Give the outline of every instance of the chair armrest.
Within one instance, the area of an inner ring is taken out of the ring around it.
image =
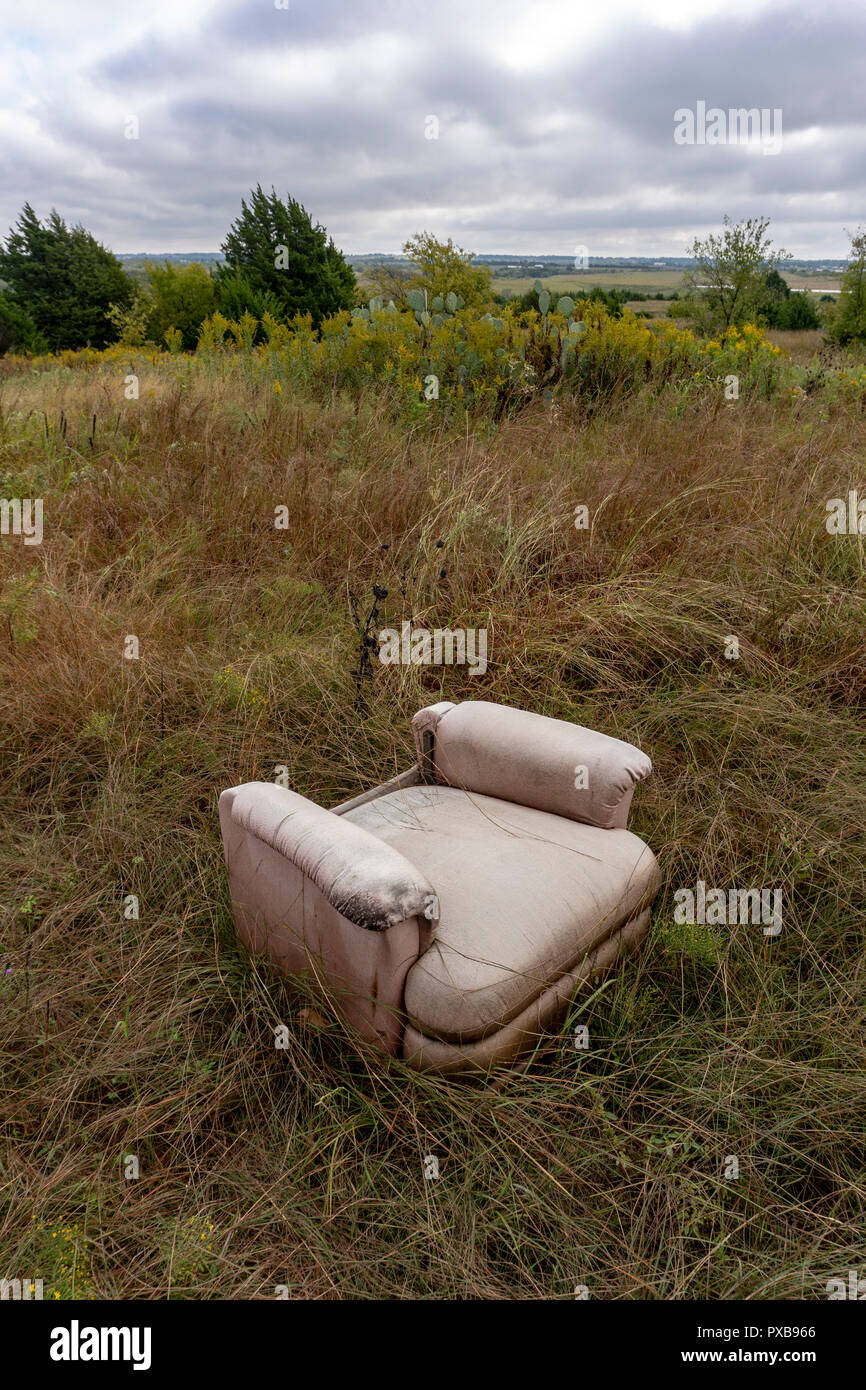
[[[254,782],[224,791],[220,798],[220,820],[230,820],[288,859],[316,885],[333,908],[348,921],[376,933],[416,916],[435,923],[439,916],[438,899],[425,877],[398,851],[359,826],[274,783]]]
[[[335,806],[330,808],[332,814],[340,816],[375,799],[408,786],[417,785],[421,779],[417,764],[413,764],[411,768],[381,784]]]
[[[635,785],[653,770],[649,757],[629,743],[569,722],[510,707],[482,701],[465,701],[456,705],[445,701],[417,712],[413,720],[420,765],[425,779],[525,805],[603,828],[625,828]]]

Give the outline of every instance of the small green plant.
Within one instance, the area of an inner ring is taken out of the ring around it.
[[[35,1271],[33,1276],[42,1278],[44,1282],[44,1298],[55,1300],[94,1300],[97,1296],[92,1266],[92,1241],[79,1221],[60,1220],[46,1224],[34,1217],[33,1222]]]
[[[136,292],[128,305],[111,304],[106,312],[106,316],[115,332],[118,343],[124,346],[133,347],[140,347],[148,340],[148,326],[153,307],[151,300],[144,293]]]
[[[708,924],[694,923],[680,923],[670,920],[659,923],[657,931],[667,953],[685,956],[704,966],[716,966],[721,958],[724,947],[724,938],[719,929]]]
[[[226,667],[216,672],[212,678],[218,700],[234,709],[242,708],[256,712],[262,711],[267,708],[268,701],[265,693],[251,684],[247,678],[242,678],[230,668]]]
[[[167,1274],[171,1281],[172,1290],[181,1291],[195,1288],[216,1274],[219,1266],[218,1258],[214,1251],[215,1224],[202,1214],[197,1214],[182,1223],[174,1234],[168,1256],[169,1264]]]

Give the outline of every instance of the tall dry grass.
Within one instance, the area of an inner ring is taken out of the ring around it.
[[[0,1276],[44,1276],[47,1296],[271,1298],[277,1285],[312,1298],[569,1298],[579,1282],[600,1298],[823,1298],[826,1278],[864,1267],[864,862],[866,638],[863,538],[827,535],[824,501],[865,483],[865,418],[815,394],[790,403],[635,399],[589,417],[576,405],[539,406],[495,429],[412,430],[384,397],[289,399],[242,362],[221,372],[181,359],[142,369],[142,400],[124,402],[121,376],[69,370],[6,376],[0,393],[2,494],[46,499],[43,546],[0,540],[3,872],[0,930]],[[296,790],[330,805],[410,764],[412,711],[444,697],[495,699],[588,724],[644,746],[656,768],[636,799],[633,827],[658,853],[665,876],[647,947],[595,993],[577,996],[568,1028],[542,1046],[528,1073],[481,1091],[415,1075],[358,1047],[331,1013],[250,964],[234,939],[215,810],[220,789],[288,766]],[[381,667],[367,687],[367,715],[354,712],[357,647],[347,596],[385,584],[387,620],[489,629],[488,674]],[[702,878],[708,885],[783,888],[786,920],[777,941],[753,927],[689,928],[673,923],[673,892]],[[570,1044],[574,1022],[589,1024],[589,1051]],[[424,1181],[422,1158],[439,1156],[441,1179]],[[591,508],[591,531],[574,530],[577,504]],[[122,660],[126,635],[138,635],[140,660]],[[274,529],[274,506],[287,505],[291,529]],[[140,919],[124,919],[125,895],[139,897]],[[274,1048],[277,1024],[289,1026],[289,1051]],[[724,659],[729,634],[739,636],[740,660]],[[739,1159],[739,1179],[723,1177],[727,1156]],[[126,1155],[138,1158],[140,1177],[124,1177]]]

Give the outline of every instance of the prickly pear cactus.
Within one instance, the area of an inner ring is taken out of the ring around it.
[[[426,293],[422,290],[416,289],[412,289],[407,292],[407,300],[411,309],[418,315],[427,311],[427,300]]]

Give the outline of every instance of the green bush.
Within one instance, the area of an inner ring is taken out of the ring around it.
[[[640,293],[617,289],[607,290],[599,286],[594,286],[585,297],[588,302],[602,305],[611,318],[621,317],[626,304],[631,300],[638,301],[653,297]],[[531,310],[539,312],[539,295],[545,292],[539,288],[540,282],[536,282],[534,286],[522,295],[505,300],[497,296],[498,301],[509,306],[517,313],[525,313]]]
[[[843,277],[838,306],[831,328],[831,336],[842,344],[853,341],[866,341],[866,232],[861,231],[853,236],[849,262]]]
[[[217,279],[217,301],[219,312],[230,320],[237,321],[247,314],[262,322],[268,315],[280,321],[284,320],[284,307],[274,291],[255,287],[250,276],[242,268],[221,272]],[[262,341],[264,336],[260,334],[257,340]]]
[[[803,330],[820,328],[821,323],[816,304],[808,290],[791,295],[774,308],[772,315],[767,316],[768,325],[782,330]]]
[[[425,231],[407,240],[402,249],[413,265],[415,274],[407,281],[407,289],[415,288],[426,293],[429,299],[454,293],[472,308],[485,308],[491,301],[491,272],[487,266],[473,264],[474,254],[455,245],[450,237],[447,242],[441,242]]]
[[[203,324],[198,347],[203,354],[255,351],[281,391],[284,383],[330,395],[336,387],[356,394],[371,386],[393,388],[413,421],[429,414],[469,411],[499,415],[538,396],[574,395],[591,404],[644,389],[657,392],[669,386],[682,393],[721,389],[728,374],[737,374],[744,394],[772,395],[786,375],[787,361],[781,350],[768,342],[759,326],[732,327],[718,340],[703,341],[668,322],[643,321],[627,310],[613,318],[597,297],[575,301],[564,295],[554,308],[546,291],[539,296],[544,312],[518,313],[509,305],[499,317],[470,310],[455,296],[432,300],[428,311],[421,291],[410,291],[413,310],[403,312],[375,297],[367,308],[337,314],[324,321],[318,334],[309,316],[299,316],[286,325],[266,316],[260,325],[250,314],[231,321],[218,312]]]
[[[759,319],[769,327],[784,330],[816,329],[820,327],[820,318],[814,300],[807,291],[793,293],[785,280],[776,269],[771,269],[766,275],[764,281],[764,297]]]
[[[8,352],[25,353],[39,353],[48,351],[48,345],[29,316],[16,302],[5,295],[0,294],[0,357]]]
[[[175,327],[181,335],[182,348],[193,351],[197,343],[202,323],[213,313],[217,306],[217,292],[215,279],[204,265],[197,263],[177,265],[166,262],[163,266],[152,264],[147,267],[151,304],[147,322],[148,336],[154,343],[164,343],[166,331]]]

